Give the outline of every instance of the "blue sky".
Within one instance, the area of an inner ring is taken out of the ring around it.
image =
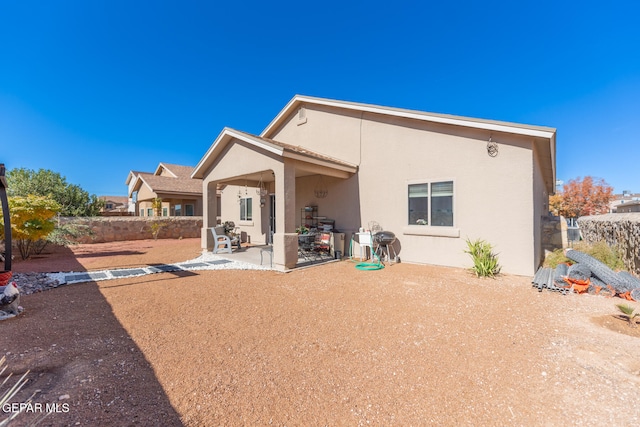
[[[604,179],[618,191],[640,192],[640,141],[637,130],[640,118],[640,3],[633,1],[450,1],[269,1],[64,1],[0,0],[0,159],[8,168],[51,169],[95,195],[126,195],[125,179],[130,170],[153,171],[160,161],[195,166],[224,126],[258,134],[295,94],[553,127],[557,128],[557,176],[563,180],[590,175]]]

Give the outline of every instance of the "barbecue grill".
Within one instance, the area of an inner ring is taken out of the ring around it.
[[[376,252],[380,251],[379,252],[379,256],[380,260],[383,260],[385,256],[389,262],[399,262],[399,258],[392,244],[396,241],[396,237],[394,233],[389,231],[381,231],[373,234],[373,239],[376,246]],[[390,252],[393,251],[394,255],[392,259]],[[386,249],[386,256],[385,253],[385,247]]]
[[[389,245],[393,243],[396,239],[395,234],[389,231],[381,231],[374,234],[374,240],[377,244],[382,245]]]

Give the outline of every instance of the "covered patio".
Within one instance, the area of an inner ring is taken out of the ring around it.
[[[225,127],[196,167],[192,177],[203,179],[203,224],[201,240],[203,251],[212,251],[214,244],[210,228],[217,225],[216,217],[221,217],[222,221],[233,220],[245,238],[256,244],[272,242],[273,248],[273,266],[279,270],[293,269],[299,264],[298,235],[296,228],[300,223],[300,210],[317,201],[318,192],[313,190],[320,184],[332,196],[325,202],[329,212],[358,212],[357,166],[352,164],[295,146],[278,142]],[[357,214],[351,219],[348,214],[343,217],[340,227],[357,228],[360,220]],[[219,187],[224,189],[220,206],[216,202],[216,191]]]
[[[243,245],[241,249],[235,250],[231,253],[221,253],[217,254],[219,257],[234,261],[256,265],[265,267],[276,268],[273,262],[273,247],[266,244],[264,245]],[[307,258],[299,256],[295,266],[296,269],[299,268],[319,265],[331,262],[338,261],[327,255],[318,255],[317,257]]]

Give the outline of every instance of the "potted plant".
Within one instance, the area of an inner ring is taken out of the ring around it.
[[[226,221],[223,223],[224,231],[225,229],[225,234],[232,238],[235,237],[235,231],[236,227],[234,222],[232,221]]]

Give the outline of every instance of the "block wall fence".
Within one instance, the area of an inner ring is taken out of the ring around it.
[[[153,239],[153,230],[158,230],[157,239],[200,238],[203,221],[202,217],[187,216],[189,217],[87,217],[59,218],[61,224],[75,223],[89,227],[92,231],[91,235],[84,236],[79,239],[79,243],[101,243],[119,241]]]
[[[587,243],[594,243],[600,241],[604,241],[611,246],[615,246],[620,250],[625,267],[630,271],[640,275],[640,213],[614,213],[610,214],[598,215],[578,218],[578,223],[582,237]]]

